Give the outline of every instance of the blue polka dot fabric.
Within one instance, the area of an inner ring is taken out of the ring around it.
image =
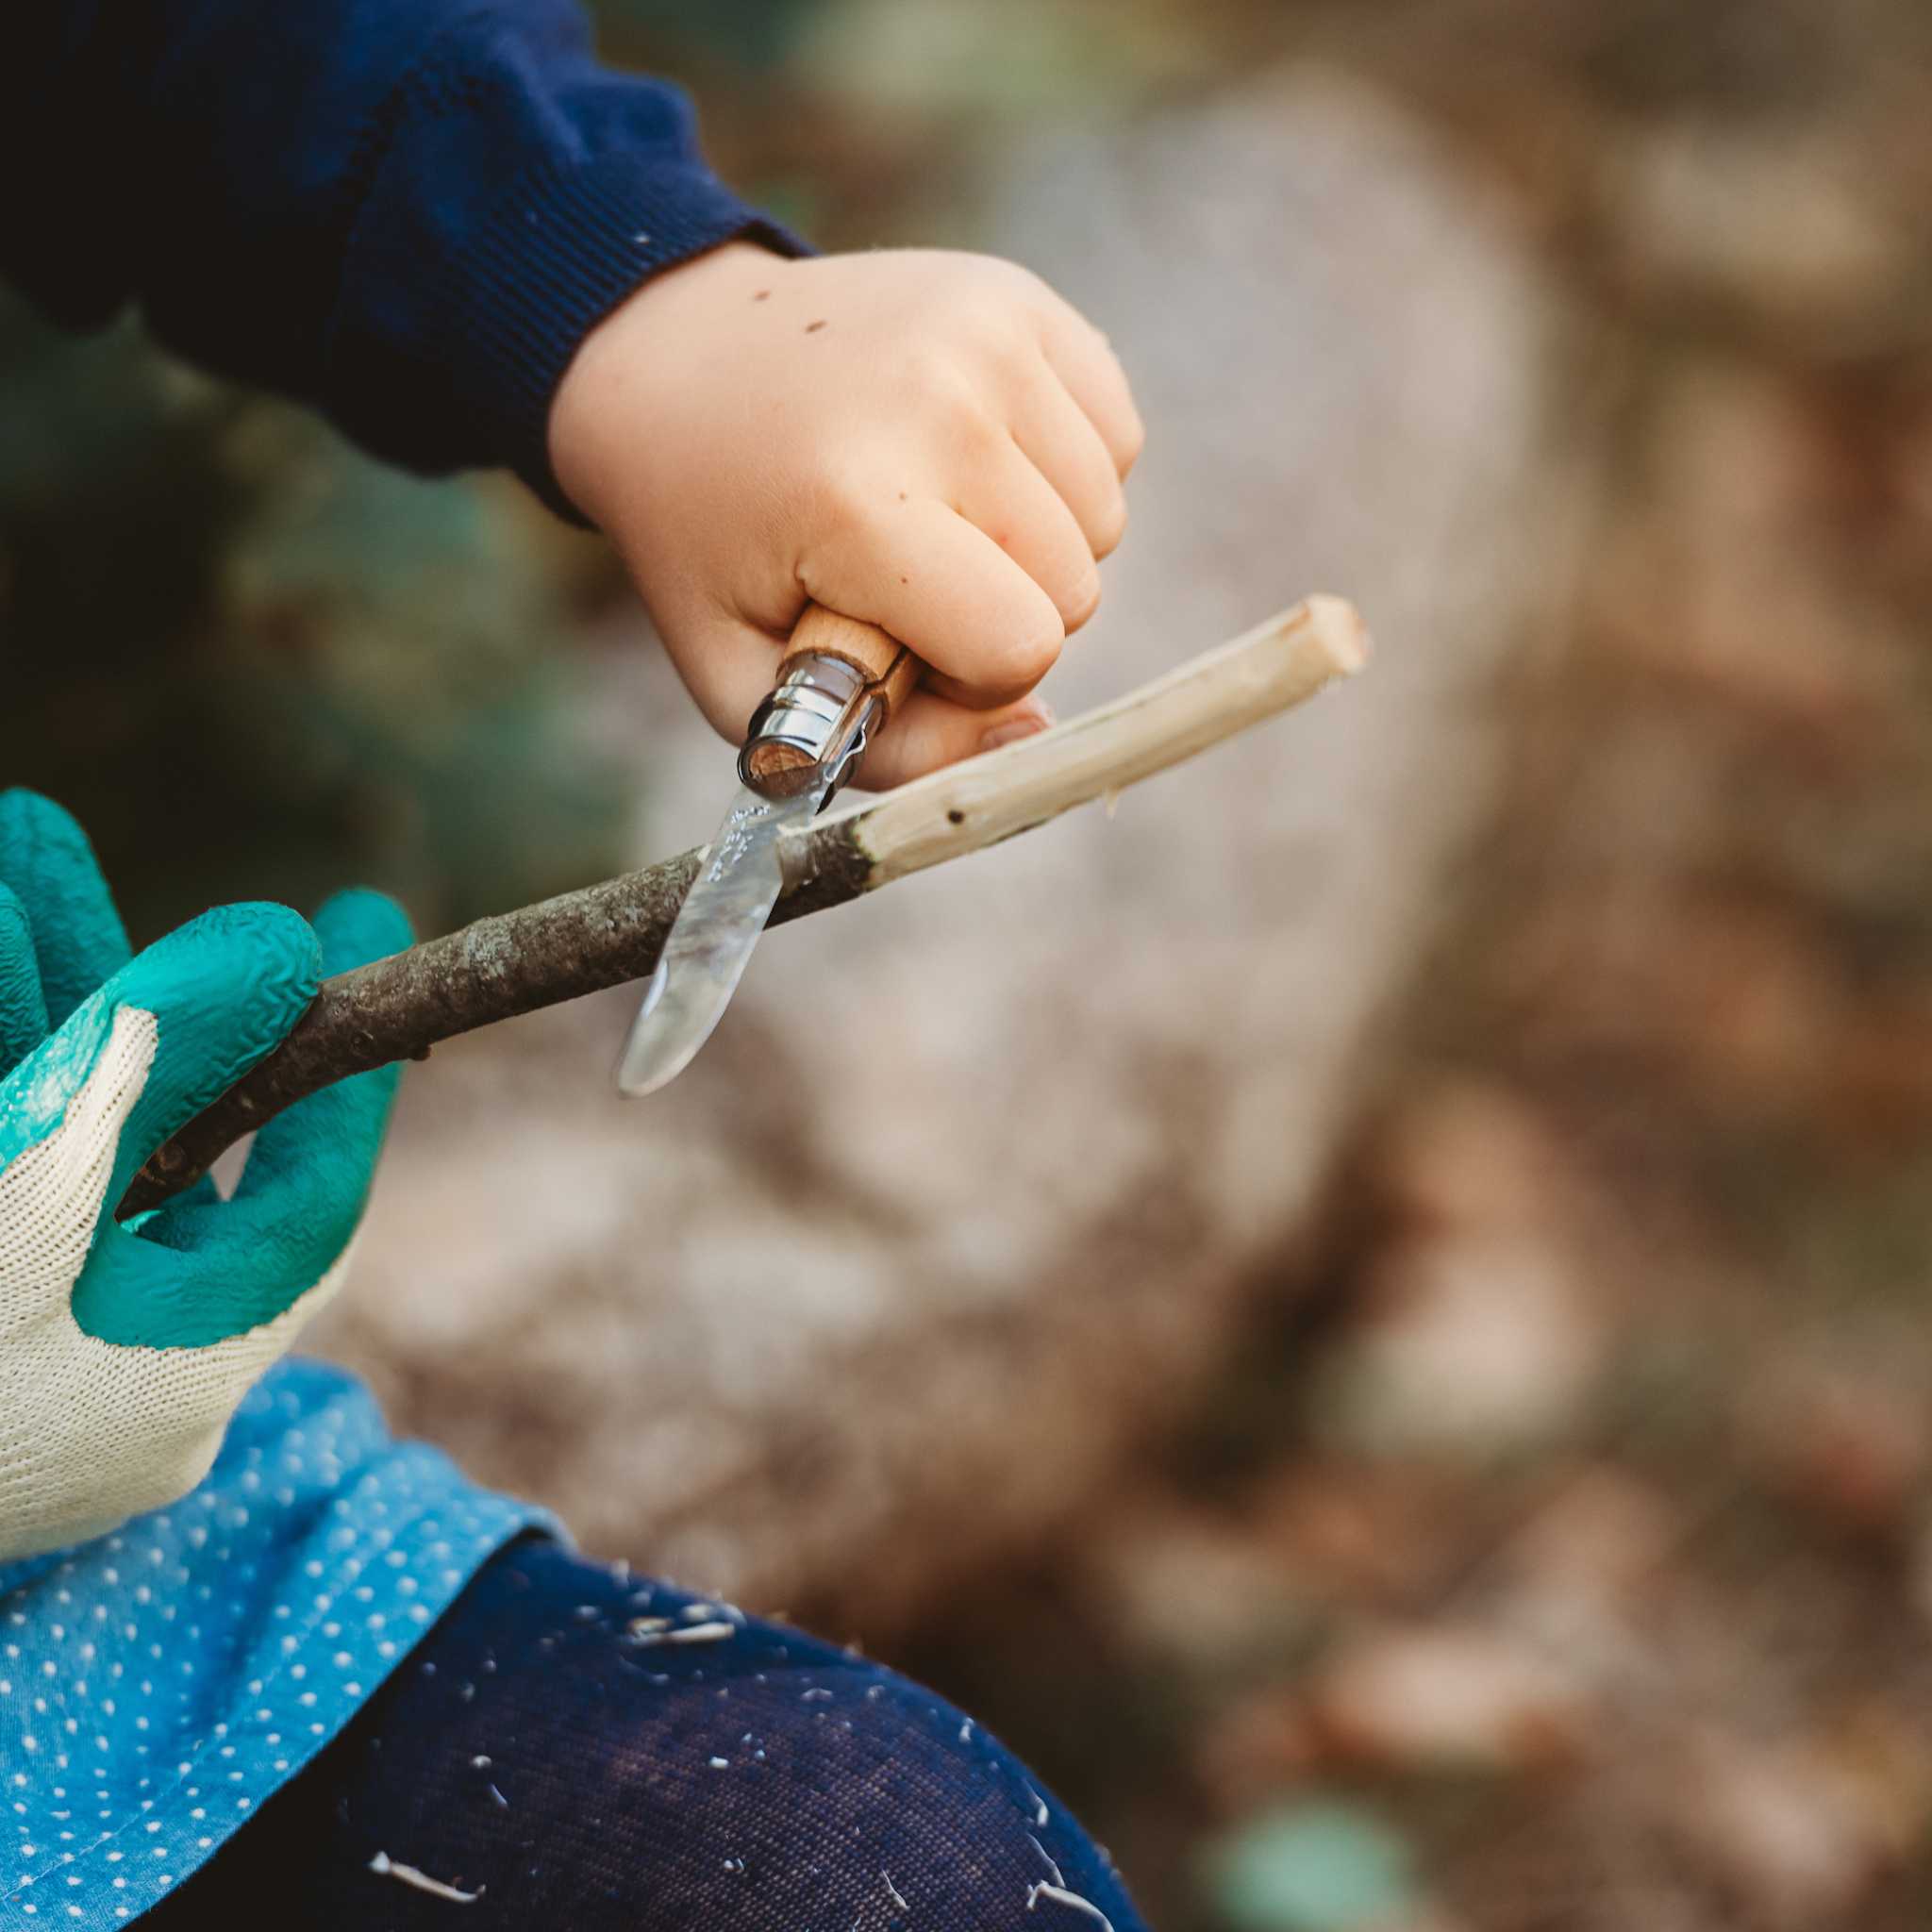
[[[242,1404],[209,1477],[182,1502],[84,1545],[0,1567],[0,1928],[101,1928],[121,1925],[179,1884],[341,1730],[489,1557],[532,1525],[568,1541],[547,1511],[477,1488],[433,1447],[392,1441],[369,1392],[347,1373],[297,1357],[274,1368]]]

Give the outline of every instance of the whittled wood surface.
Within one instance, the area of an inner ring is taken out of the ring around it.
[[[786,886],[771,920],[774,924],[847,902],[888,882],[992,844],[1135,783],[1309,697],[1367,661],[1368,636],[1357,611],[1342,598],[1319,594],[1126,695],[1036,735],[820,819],[785,843]],[[474,924],[329,980],[282,1045],[145,1163],[120,1206],[123,1217],[154,1207],[196,1180],[226,1148],[304,1097],[336,1081],[400,1060],[426,1058],[435,1044],[466,1032],[651,974],[704,853],[695,848],[632,874]]]

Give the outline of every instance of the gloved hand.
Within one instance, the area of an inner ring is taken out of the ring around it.
[[[310,1001],[320,977],[400,949],[410,937],[401,910],[376,894],[354,891],[330,900],[311,925],[284,906],[246,903],[208,911],[134,958],[83,832],[66,813],[35,794],[0,792],[0,1560],[82,1541],[188,1493],[208,1471],[236,1404],[337,1287],[363,1208],[398,1070],[365,1074],[311,1096],[260,1130],[233,1199],[222,1201],[208,1180],[132,1224],[117,1224],[112,1210],[144,1158],[278,1043]]]

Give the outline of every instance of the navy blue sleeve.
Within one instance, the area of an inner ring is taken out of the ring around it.
[[[741,234],[790,254],[803,246],[738,200],[703,164],[688,100],[672,85],[599,67],[574,0],[33,0],[9,25],[0,82],[0,270],[66,326],[94,327],[137,303],[157,337],[193,361],[310,402],[369,450],[417,471],[508,464],[555,502],[544,435],[552,393],[585,333],[650,274]]]

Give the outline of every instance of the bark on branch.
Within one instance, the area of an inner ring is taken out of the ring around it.
[[[1343,599],[1318,595],[1127,695],[1037,735],[818,820],[790,840],[783,860],[787,885],[772,917],[774,924],[847,902],[906,874],[991,845],[1096,798],[1111,794],[1306,698],[1365,662],[1369,641],[1357,612]],[[703,854],[693,849],[635,873],[475,924],[325,982],[311,1007],[277,1050],[162,1147],[137,1174],[118,1210],[123,1218],[156,1206],[197,1179],[225,1149],[299,1100],[336,1081],[406,1058],[424,1058],[441,1040],[651,974]]]

